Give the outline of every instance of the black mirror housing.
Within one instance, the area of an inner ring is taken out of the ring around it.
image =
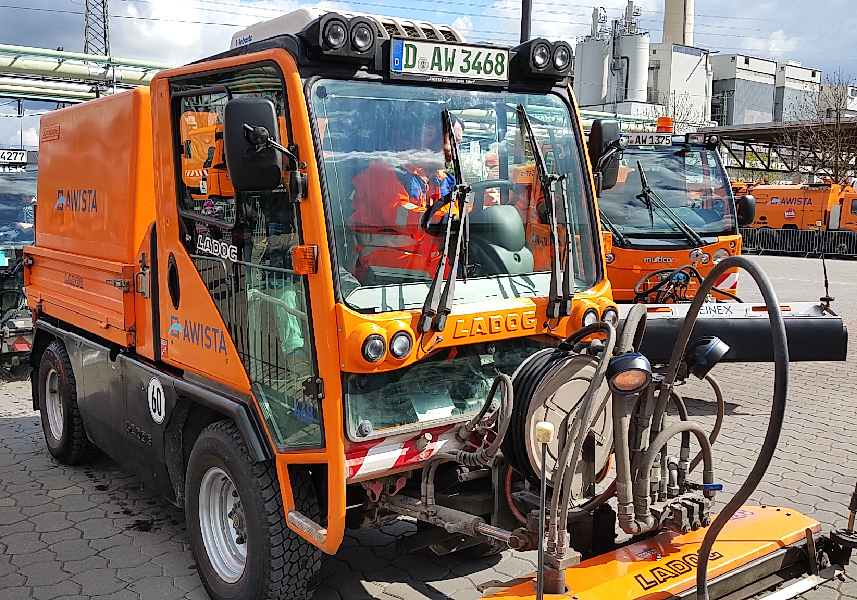
[[[618,121],[611,119],[598,119],[593,121],[589,136],[588,149],[593,172],[601,171],[601,190],[607,190],[613,188],[616,184],[618,178],[619,156],[615,149],[619,146],[620,130]],[[611,149],[615,152],[599,167],[602,160]]]
[[[281,185],[283,164],[281,152],[272,147],[254,144],[248,135],[246,125],[252,128],[265,128],[270,139],[279,143],[279,127],[275,107],[270,100],[257,97],[240,97],[230,100],[226,105],[224,115],[224,151],[229,178],[234,190],[242,192],[256,192],[273,190]]]
[[[756,207],[755,198],[751,195],[745,194],[738,199],[736,208],[737,214],[737,222],[739,227],[748,227],[752,225],[755,219]]]

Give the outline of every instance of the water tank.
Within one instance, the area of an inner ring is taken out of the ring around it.
[[[587,39],[577,43],[575,50],[573,91],[580,106],[588,106],[602,104],[606,102],[608,80],[608,68],[609,42],[605,40]]]
[[[626,76],[627,80],[625,101],[634,102],[647,102],[648,70],[650,42],[649,33],[640,33],[642,34],[624,35],[620,36],[619,43],[620,51],[619,53],[623,60],[627,56],[627,62],[624,66],[627,70]]]

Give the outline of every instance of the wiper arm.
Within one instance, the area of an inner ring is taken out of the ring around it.
[[[648,186],[647,180],[641,164],[638,159],[637,166],[641,179],[642,189],[639,197],[647,206],[650,213],[650,219],[652,219],[652,206],[656,206],[661,209],[680,230],[692,245],[700,248],[704,243],[700,236],[689,226]]]
[[[448,276],[444,278],[452,242],[452,228],[454,217],[452,209],[448,213],[442,253],[428,293],[426,297],[417,327],[418,333],[423,334],[431,330],[444,331],[447,318],[451,311],[454,294],[455,281],[462,253],[466,264],[469,238],[468,211],[468,197],[471,187],[461,184],[461,168],[457,145],[449,111],[445,109],[442,113],[443,126],[449,137],[454,176],[457,183],[449,194],[450,206],[454,202],[459,208],[459,224],[452,261]],[[445,281],[443,292],[439,291],[441,281]]]
[[[599,214],[601,222],[612,234],[615,241],[617,241],[619,246],[623,247],[627,247],[631,244],[628,239],[606,215],[603,211],[599,211]]]
[[[544,158],[538,145],[528,116],[524,106],[520,103],[517,108],[518,117],[523,124],[532,144],[535,163],[542,193],[546,203],[550,229],[551,255],[551,277],[547,309],[547,319],[557,319],[563,316],[571,316],[571,298],[560,292],[559,255],[555,200],[552,191],[552,185],[559,177],[548,175]]]

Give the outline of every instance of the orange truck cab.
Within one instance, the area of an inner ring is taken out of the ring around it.
[[[717,138],[695,133],[678,136],[672,134],[672,120],[660,118],[658,132],[622,134],[628,143],[619,155],[614,187],[604,190],[599,198],[599,208],[604,229],[612,235],[612,250],[607,254],[608,272],[616,300],[622,302],[674,302],[691,298],[699,280],[678,269],[688,264],[702,278],[723,258],[741,254],[741,237],[738,231],[740,217],[729,181],[716,149]],[[733,297],[737,291],[738,271],[730,271],[722,276],[716,287],[728,294],[715,294],[719,299]],[[652,194],[644,195],[640,169]]]
[[[24,252],[25,286],[37,333],[31,355],[33,396],[50,454],[64,464],[78,464],[104,451],[186,512],[190,546],[207,593],[215,600],[304,599],[311,597],[324,554],[338,551],[347,528],[380,527],[403,516],[419,521],[418,533],[403,540],[406,549],[485,556],[506,549],[545,551],[547,591],[561,594],[573,565],[613,550],[617,525],[629,533],[693,531],[708,523],[717,486],[710,452],[702,460],[703,483],[690,480],[689,445],[666,482],[668,447],[647,444],[664,426],[661,409],[630,419],[636,397],[653,398],[657,386],[672,393],[637,347],[642,335],[617,336],[619,309],[612,299],[582,123],[570,88],[571,46],[538,38],[513,48],[466,43],[453,27],[379,17],[302,9],[237,33],[228,52],[159,74],[145,87],[43,115],[36,239]],[[806,348],[840,352],[844,330],[841,320],[812,308],[797,323],[814,336]],[[733,568],[793,542],[793,531],[767,526],[774,538],[759,541],[755,529]],[[595,489],[608,473],[616,447],[619,516]],[[669,318],[653,345],[659,363],[676,341],[682,319]],[[630,480],[629,435],[636,452],[664,465],[662,480],[644,467]],[[546,544],[538,515],[541,482],[555,490]],[[770,347],[724,340],[747,360],[772,360]],[[544,254],[536,254],[524,219],[536,203]],[[693,368],[704,375],[723,354],[722,342],[706,339],[705,364]],[[638,305],[625,318],[630,332],[646,326]],[[832,324],[836,342],[822,342],[816,323]],[[769,322],[750,313],[740,323],[764,330]],[[652,597],[651,589],[628,589],[623,598]],[[603,130],[603,145],[617,144],[620,132]],[[721,198],[721,223],[735,213]],[[686,339],[671,351],[685,357]]]

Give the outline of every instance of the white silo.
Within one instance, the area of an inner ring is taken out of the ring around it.
[[[608,86],[608,103],[627,102],[646,102],[647,98],[649,48],[650,40],[648,32],[641,32],[638,26],[637,18],[640,12],[632,0],[629,0],[623,20],[613,21],[611,44],[610,71]]]
[[[631,102],[647,102],[648,69],[650,41],[649,33],[635,33],[620,36],[619,40],[620,50],[620,55],[625,71],[625,81],[624,100]]]
[[[689,46],[693,46],[694,24],[694,0],[665,0],[665,6],[663,26],[663,43],[671,43]]]
[[[575,48],[573,89],[579,106],[589,106],[603,104],[607,101],[608,79],[609,40],[602,30],[602,24],[606,23],[606,11],[602,8],[594,8],[593,13],[591,34],[577,43]]]

